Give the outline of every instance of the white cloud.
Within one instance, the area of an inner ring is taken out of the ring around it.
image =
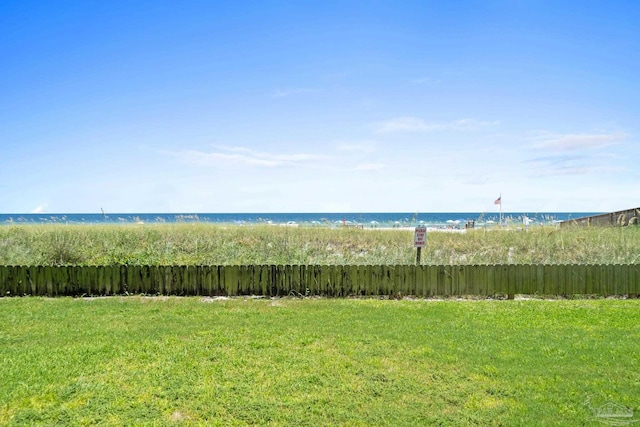
[[[611,165],[611,161],[615,161],[615,156],[582,154],[576,155],[559,154],[540,157],[524,161],[525,164],[530,164],[529,169],[533,176],[561,176],[574,175],[607,174],[624,172],[626,168],[615,165]]]
[[[412,85],[413,84],[437,84],[442,82],[440,81],[442,80],[429,77],[422,77],[411,80]]]
[[[384,165],[380,163],[370,163],[368,164],[360,164],[355,167],[356,172],[357,171],[376,171],[380,170],[384,168]]]
[[[272,97],[277,98],[281,98],[311,93],[317,92],[317,89],[305,88],[289,88],[285,89],[277,89],[272,93]]]
[[[574,134],[556,135],[547,137],[535,145],[536,148],[547,149],[558,151],[572,151],[587,150],[605,147],[620,143],[625,138],[625,134],[615,133],[609,134]]]
[[[341,143],[336,147],[338,151],[349,152],[364,154],[371,154],[377,150],[376,146],[373,143],[364,142],[360,143]]]
[[[29,212],[32,213],[36,214],[39,213],[44,213],[47,207],[40,205],[38,206]]]
[[[627,169],[619,164],[619,157],[614,154],[616,153],[601,149],[622,143],[626,136],[621,133],[585,133],[581,134],[545,134],[533,138],[534,144],[530,147],[537,153],[543,152],[547,155],[539,156],[522,162],[528,164],[532,174],[539,177],[550,176],[588,175],[617,174]]]
[[[428,122],[418,117],[405,116],[407,117],[399,117],[378,123],[374,125],[375,130],[382,133],[395,132],[426,132],[448,130],[461,130],[466,131],[475,130],[498,125],[500,121],[481,121],[473,119],[461,119],[448,122]]]
[[[323,156],[305,153],[279,154],[260,152],[243,147],[215,147],[220,151],[208,152],[193,150],[184,150],[172,153],[177,156],[190,163],[205,166],[209,166],[218,164],[232,162],[252,166],[272,167],[291,166],[302,163],[307,163],[327,158]]]

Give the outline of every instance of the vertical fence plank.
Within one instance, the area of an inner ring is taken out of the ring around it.
[[[496,279],[498,266],[494,264],[489,264],[491,265],[487,265],[487,295],[495,295],[496,293]]]
[[[354,286],[354,294],[360,296],[364,296],[368,294],[368,283],[369,285],[368,266],[366,265],[359,265],[357,269],[357,275],[356,282]]]
[[[538,295],[544,295],[544,266],[538,264],[533,267],[534,271],[533,274],[535,278],[533,288],[534,293]]]
[[[607,296],[608,295],[615,295],[615,288],[612,275],[612,271],[609,267],[609,265],[600,265],[599,271],[600,275],[600,281],[602,288],[603,295]]]
[[[473,293],[473,295],[483,296],[486,295],[486,289],[484,281],[482,276],[484,271],[481,265],[475,264],[471,266],[471,290]]]
[[[225,286],[227,290],[227,296],[237,296],[239,293],[239,286],[240,266],[236,265],[225,266]]]
[[[4,296],[10,293],[8,283],[9,271],[9,267],[4,265],[0,265],[0,297]]]
[[[171,275],[171,279],[172,295],[184,295],[183,281],[184,271],[184,266],[180,265],[172,266],[170,270]]]
[[[368,295],[379,295],[380,284],[382,279],[382,267],[379,265],[373,265],[368,268],[370,273],[369,278],[369,283],[367,284],[368,290]]]
[[[28,287],[29,289],[28,283],[27,268],[24,266],[17,266],[16,269],[17,284],[16,289],[16,294],[22,296],[28,294]]]
[[[221,278],[221,274],[222,266],[217,265],[211,267],[211,284],[212,294],[218,296],[224,295],[223,287],[221,283],[222,279]]]
[[[478,273],[477,265],[467,265],[466,268],[465,278],[466,284],[466,292],[470,295],[479,295]]]
[[[549,264],[544,266],[544,295],[558,295],[557,290],[558,292],[557,281],[555,275],[554,265]]]
[[[314,266],[310,265],[304,265],[302,271],[303,279],[306,289],[308,289],[310,295],[314,296],[319,294],[317,288],[317,282],[314,271]]]
[[[59,282],[58,282],[57,286],[53,283],[51,283],[51,287],[47,286],[46,294],[50,296],[54,296],[54,289],[59,289],[61,293],[65,294],[66,293],[70,294],[77,291],[79,289],[82,282],[82,272],[78,268],[71,265],[64,265],[59,267],[62,271],[62,275]]]
[[[630,293],[629,288],[630,290],[629,281],[629,268],[627,264],[618,264],[616,269],[617,275],[616,279],[619,284],[619,289],[620,295],[629,295]]]
[[[104,266],[102,267],[103,271],[103,284],[102,282],[103,290],[103,295],[108,295],[112,294],[113,284],[113,276],[112,272],[114,268],[113,266]]]
[[[247,274],[251,277],[251,284],[252,286],[251,293],[257,295],[266,295],[265,291],[260,280],[260,274],[261,270],[259,265],[250,265],[252,266],[247,266],[248,268]],[[205,285],[205,289],[209,287],[208,285]],[[209,291],[204,291],[207,292]]]
[[[193,296],[199,295],[199,291],[198,272],[197,266],[193,266],[189,265],[191,266],[187,266],[188,276],[188,286],[186,290],[186,294]]]
[[[328,269],[320,266],[316,266],[315,270],[316,274],[319,291],[321,295],[329,295],[329,280],[330,282],[329,276]]]
[[[291,289],[297,294],[295,295],[300,295],[304,296],[306,292],[305,293],[305,288],[302,284],[300,264],[295,264],[290,266],[291,267],[290,272],[291,276],[290,279],[290,283]]]
[[[385,265],[381,267],[383,271],[381,287],[381,294],[388,296],[392,295],[394,290],[393,287],[393,279],[392,279],[394,272],[394,267],[389,265]]]
[[[425,288],[426,290],[425,281],[425,269],[424,265],[417,265],[414,269],[415,272],[413,277],[414,285],[414,296],[421,298],[426,298]]]
[[[423,271],[423,291],[425,297],[434,297],[436,288],[433,284],[434,283],[433,274],[434,267],[430,265],[426,265],[422,264],[421,267]]]
[[[445,296],[446,294],[445,283],[445,276],[446,274],[444,265],[437,265],[435,269],[436,270],[435,275],[436,273],[436,295],[441,296]]]
[[[567,266],[564,264],[555,265],[555,272],[557,283],[558,295],[567,295],[566,276]]]
[[[443,265],[441,273],[442,273],[442,277],[443,295],[446,296],[452,296],[452,265]]]
[[[17,273],[17,266],[9,266],[7,273],[7,282],[6,287],[7,289],[5,293],[7,295],[13,296],[17,296],[17,280],[18,282]]]
[[[38,279],[37,274],[37,267],[35,266],[28,266],[27,276],[28,278],[28,283],[29,295],[37,295],[37,283]]]
[[[572,268],[572,275],[571,279],[572,294],[577,295],[584,295],[586,292],[586,270],[584,264],[574,264]]]
[[[534,293],[533,290],[533,270],[531,264],[526,264],[522,265],[519,265],[520,271],[521,271],[520,276],[520,281],[519,285],[520,287],[517,291],[517,293],[526,295],[530,295]]]
[[[629,291],[630,297],[637,297],[640,293],[640,282],[639,284],[640,276],[640,265],[636,264],[630,264],[629,267]]]
[[[591,264],[587,264],[589,265],[584,265],[585,273],[585,294],[586,294],[590,295],[595,293],[594,290],[594,286],[593,265]]]
[[[42,296],[46,295],[46,270],[51,270],[51,268],[47,266],[35,266],[30,268],[30,272],[31,280],[33,281],[32,286],[32,295],[37,296]]]
[[[80,292],[80,294],[84,294],[91,295],[93,291],[93,293],[100,295],[99,286],[99,269],[95,266],[87,266],[87,270],[89,282],[87,285],[85,292]],[[92,291],[90,292],[86,292],[90,290]]]
[[[362,265],[358,265],[353,269],[353,273],[355,273],[355,276],[352,275],[351,279],[352,281],[352,295],[357,296],[362,296],[366,294],[366,290],[363,285],[364,283],[364,273],[366,270],[366,266]]]
[[[507,267],[503,265],[494,265],[494,294],[508,294],[508,284]]]
[[[593,280],[593,286],[594,294],[600,295],[604,295],[605,289],[602,283],[602,272],[601,268],[599,264],[591,265]]]
[[[579,293],[578,290],[580,289],[579,282],[579,266],[575,264],[571,264],[569,265],[564,265],[565,291],[566,295],[574,295]]]
[[[587,294],[587,270],[586,265],[582,264],[583,265],[577,265],[576,284],[577,288],[578,289],[574,288],[574,292],[582,295]]]
[[[358,283],[358,279],[359,265],[349,265],[344,268],[348,268],[345,272],[346,276],[345,285],[344,292],[345,290],[345,296],[350,296],[359,295]]]
[[[525,274],[525,270],[524,265],[512,265],[510,271],[512,275],[510,273],[511,279],[511,288],[512,292],[510,292],[511,295],[520,294],[524,294],[524,286],[525,280],[524,276]]]
[[[294,265],[283,265],[283,286],[287,295],[297,295],[295,287],[293,282],[294,269]]]
[[[208,265],[199,265],[199,271],[201,283],[201,296],[213,296],[212,289],[212,267]]]
[[[327,295],[331,297],[335,296],[336,283],[335,280],[335,275],[336,265],[329,265],[324,275],[325,287]]]
[[[492,295],[495,295],[503,293],[502,284],[502,265],[492,265],[492,268],[490,274],[492,277],[491,283],[492,285]]]
[[[593,288],[593,293],[597,295],[604,295],[605,289],[602,284],[601,273],[601,269],[599,264],[591,264],[591,269]]]
[[[402,297],[406,295],[410,295],[410,290],[412,287],[411,282],[407,274],[407,265],[398,265],[394,268],[392,276],[393,290],[393,294],[398,297]]]
[[[96,287],[96,291],[97,295],[105,295],[105,270],[104,266],[96,266],[96,280],[97,278]]]
[[[344,278],[343,272],[345,267],[341,265],[334,265],[332,270],[332,274],[331,276],[333,284],[333,297],[339,297],[343,296],[343,284],[342,282]]]
[[[361,267],[359,270],[359,289],[361,294],[369,296],[372,295],[372,277],[373,265],[366,265]]]
[[[328,296],[332,296],[332,270],[334,266],[330,265],[326,268],[321,266],[317,266],[316,269],[320,291],[322,295]]]
[[[464,273],[464,265],[453,265],[451,270],[452,278],[452,295],[460,296],[464,295],[466,290],[464,280],[465,280]]]
[[[241,265],[239,269],[240,276],[239,279],[239,293],[242,295],[250,295],[256,293],[253,287],[252,273],[250,266],[246,265]]]

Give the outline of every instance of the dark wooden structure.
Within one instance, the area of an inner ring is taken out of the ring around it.
[[[576,225],[583,226],[618,226],[637,225],[640,215],[640,207],[630,209],[579,218],[563,221],[560,224],[561,227]]]
[[[266,296],[310,296],[345,297],[352,296],[427,297],[516,295],[626,295],[636,297],[640,292],[640,264],[503,264],[499,265],[197,265],[170,265],[166,266],[142,265],[80,266],[0,266],[0,296],[87,296],[140,294],[222,296],[259,295]]]

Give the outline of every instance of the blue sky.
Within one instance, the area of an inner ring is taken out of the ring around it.
[[[501,193],[505,212],[597,212],[640,206],[640,121],[640,1],[604,1],[487,0],[477,1],[263,1],[259,2],[173,1],[1,1],[0,5],[0,213],[157,212],[397,212],[497,211],[494,201]]]

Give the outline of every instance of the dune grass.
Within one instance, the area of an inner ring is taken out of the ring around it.
[[[418,425],[584,425],[596,422],[586,401],[595,408],[609,400],[635,410],[640,404],[640,300],[516,301],[446,301],[239,299],[213,301],[199,298],[171,298],[116,297],[91,299],[3,298],[0,303],[0,425],[294,425],[298,426],[337,425],[413,426]]]
[[[162,224],[156,225],[14,225],[0,227],[0,265],[38,265],[189,264],[409,264],[415,261],[412,230],[361,230],[357,229],[293,228],[273,226],[224,226],[205,224]],[[527,231],[501,231],[471,230],[465,234],[434,232],[428,234],[426,247],[422,253],[422,264],[552,263],[637,263],[640,259],[640,226],[620,228],[574,228],[532,227]]]

